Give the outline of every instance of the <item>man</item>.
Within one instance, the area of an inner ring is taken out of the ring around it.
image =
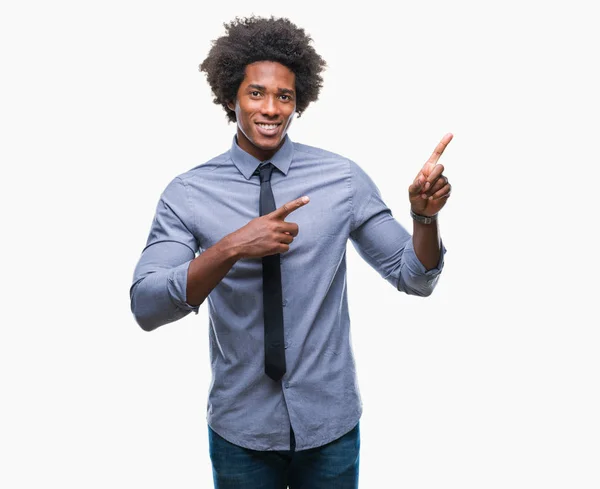
[[[286,133],[295,113],[301,114],[318,97],[325,61],[312,49],[310,36],[286,19],[250,17],[226,24],[227,34],[216,40],[202,66],[215,96],[214,102],[224,107],[229,120],[238,123],[230,150],[172,180],[161,196],[146,246],[135,270],[131,294],[132,311],[141,327],[148,331],[187,315],[208,298],[211,375],[207,417],[215,489],[358,488],[361,404],[351,344],[346,287],[346,246],[349,238],[363,258],[399,291],[426,297],[432,292],[443,265],[443,250],[436,219],[452,190],[438,159],[453,135],[446,135],[408,188],[414,225],[412,237],[392,216],[375,184],[356,163],[332,152],[292,142]]]

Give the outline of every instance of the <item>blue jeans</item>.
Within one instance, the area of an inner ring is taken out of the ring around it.
[[[238,446],[227,441],[209,427],[209,450],[213,471],[214,489],[288,489],[322,489],[358,489],[360,438],[359,423],[351,431],[339,438],[323,446],[295,452],[295,436],[291,429],[291,450],[283,451],[257,451]]]

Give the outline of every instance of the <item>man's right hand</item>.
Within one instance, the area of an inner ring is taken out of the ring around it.
[[[305,196],[288,203],[270,213],[252,220],[246,225],[226,237],[238,251],[239,258],[256,258],[274,254],[287,252],[293,240],[297,235],[299,230],[298,225],[294,223],[286,222],[285,218],[291,213],[309,202],[309,198]]]

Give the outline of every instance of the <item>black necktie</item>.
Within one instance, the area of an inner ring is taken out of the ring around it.
[[[275,381],[279,381],[286,372],[282,300],[281,274],[280,267],[280,254],[275,254],[262,257],[264,322],[265,373]],[[270,163],[262,165],[259,169],[259,175],[261,184],[259,209],[261,216],[274,211],[276,207],[270,181],[274,166]]]

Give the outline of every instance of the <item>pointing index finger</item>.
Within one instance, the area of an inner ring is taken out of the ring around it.
[[[301,207],[307,204],[310,200],[308,196],[304,196],[299,198],[285,204],[281,207],[272,212],[272,215],[279,218],[283,220],[291,213]]]
[[[446,147],[453,138],[453,133],[447,133],[438,144],[430,157],[427,162],[427,163],[435,165],[444,151]]]

